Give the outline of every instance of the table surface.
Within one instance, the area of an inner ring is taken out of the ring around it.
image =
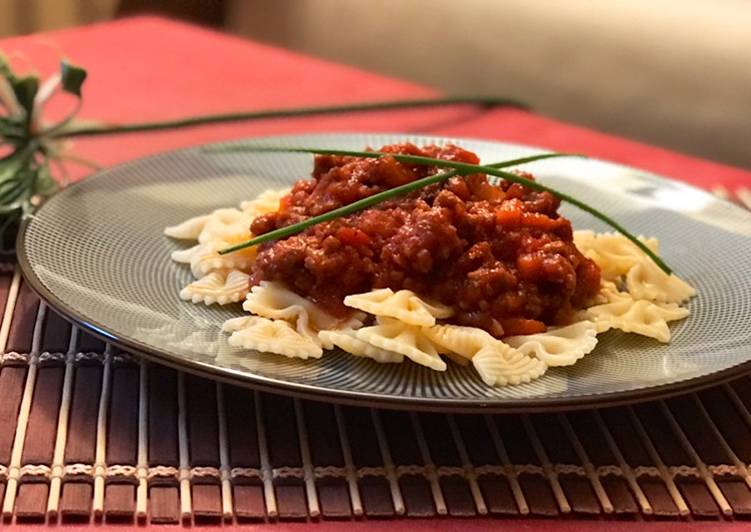
[[[0,51],[12,56],[19,65],[26,61],[42,73],[53,72],[61,54],[90,70],[80,117],[120,123],[175,118],[187,115],[233,111],[430,96],[436,93],[427,88],[217,33],[157,18],[142,17],[39,35],[0,40]],[[189,130],[75,140],[74,150],[79,155],[104,166],[170,149],[225,139],[308,131],[390,131],[489,139],[522,143],[563,151],[573,151],[645,169],[707,188],[722,186],[732,190],[751,185],[751,172],[578,127],[515,108],[480,109],[462,105],[448,108],[394,111],[201,127]],[[551,529],[563,524],[566,528],[599,529],[601,524],[589,521],[505,521],[519,529]],[[391,527],[395,524],[384,521],[359,523],[318,523],[320,529],[370,530]],[[488,526],[488,520],[447,520],[440,521],[441,529],[479,529]],[[607,525],[616,529],[674,528],[674,524],[611,522]],[[430,520],[411,520],[408,525],[416,529],[433,529],[437,523]],[[715,530],[734,524],[710,523],[702,526]],[[276,529],[299,528],[297,524],[278,524]],[[52,114],[64,112],[62,107],[51,108]],[[86,170],[78,169],[73,176],[82,177]]]

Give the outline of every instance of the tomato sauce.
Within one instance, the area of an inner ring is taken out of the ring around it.
[[[251,276],[251,285],[267,279],[281,282],[335,314],[345,316],[349,311],[342,303],[344,296],[377,288],[407,289],[455,308],[456,314],[450,321],[459,324],[480,327],[497,337],[542,332],[549,325],[564,325],[600,290],[600,269],[574,246],[570,221],[558,214],[559,200],[549,192],[539,192],[505,181],[492,185],[484,174],[452,178],[348,216],[322,223],[289,238],[261,245]],[[335,156],[316,156],[312,179],[298,181],[282,200],[278,211],[254,219],[250,230],[257,235],[304,220],[374,194],[438,172],[436,167],[401,164],[389,155],[376,159]],[[479,164],[476,154],[452,145],[419,148],[411,144],[385,146],[380,151],[389,154],[411,154]]]

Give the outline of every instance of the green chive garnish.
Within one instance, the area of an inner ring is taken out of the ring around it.
[[[668,276],[673,272],[657,255],[635,236],[614,220],[600,211],[573,197],[540,183],[499,169],[548,158],[574,155],[555,153],[543,154],[505,161],[488,165],[478,165],[421,156],[346,150],[307,148],[293,148],[250,146],[243,145],[217,148],[211,148],[210,151],[233,152],[284,152],[376,158],[390,156],[399,162],[418,165],[427,165],[453,169],[447,172],[440,173],[399,186],[365,198],[318,216],[309,218],[301,222],[269,232],[244,242],[218,251],[222,255],[266,242],[283,238],[299,233],[314,225],[341,217],[370,207],[386,200],[403,195],[431,184],[445,180],[455,175],[464,175],[478,173],[492,175],[537,191],[546,191],[592,215],[604,222],[631,241],[657,264]]]

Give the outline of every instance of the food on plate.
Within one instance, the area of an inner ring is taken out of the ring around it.
[[[319,223],[286,237],[225,254],[225,250],[258,235],[267,234],[440,172],[439,166],[400,162],[394,157],[403,154],[478,165],[478,156],[455,145],[417,147],[408,143],[381,147],[378,157],[316,155],[311,179],[298,180],[288,191],[266,191],[254,200],[244,201],[238,209],[222,208],[165,229],[166,236],[196,243],[193,247],[173,252],[173,260],[189,265],[195,280],[179,292],[182,299],[208,305],[241,302],[248,314],[225,323],[230,344],[241,349],[267,351],[290,357],[319,358],[325,350],[336,348],[383,363],[401,363],[405,358],[438,371],[447,370],[446,360],[472,365],[487,385],[519,384],[540,377],[548,367],[572,365],[596,348],[597,334],[613,329],[645,335],[662,342],[670,341],[668,322],[684,318],[689,312],[682,306],[696,291],[673,273],[667,274],[641,247],[656,254],[658,243],[655,238],[641,238],[636,244],[621,234],[574,231],[569,220],[559,214],[560,199],[553,193],[478,173],[456,175],[359,211]],[[535,179],[528,173],[518,173],[529,181]]]

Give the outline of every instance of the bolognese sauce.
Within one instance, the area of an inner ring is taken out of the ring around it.
[[[363,211],[320,224],[285,239],[260,245],[251,276],[252,286],[263,280],[279,281],[338,316],[345,316],[351,311],[342,304],[345,296],[378,288],[409,289],[426,298],[431,298],[456,309],[451,322],[483,328],[496,337],[543,332],[548,325],[564,325],[600,290],[600,269],[574,246],[571,222],[558,214],[559,201],[552,193],[535,191],[507,180],[492,185],[484,174],[454,177]],[[390,154],[410,154],[476,164],[480,163],[477,155],[454,145],[417,147],[409,143],[382,147],[383,157],[316,156],[312,179],[298,181],[281,201],[279,211],[256,217],[250,228],[255,236],[319,215],[352,202],[438,172],[438,168],[397,162]]]

